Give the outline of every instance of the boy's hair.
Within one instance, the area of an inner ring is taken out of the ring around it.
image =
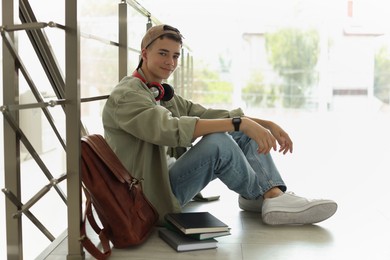
[[[166,37],[175,41],[181,44],[182,46],[183,42],[182,39],[185,38],[181,35],[179,30],[169,25],[166,25],[162,24],[164,25],[159,25],[152,27],[147,31],[142,40],[141,45],[141,50],[145,48],[147,48],[157,39],[162,39]],[[141,58],[137,67],[138,70],[141,67],[143,62],[142,58]]]

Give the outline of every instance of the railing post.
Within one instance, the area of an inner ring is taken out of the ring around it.
[[[81,206],[81,197],[80,158],[80,143],[81,137],[80,132],[81,128],[80,123],[80,35],[78,21],[78,9],[77,0],[67,0],[65,3],[65,17],[66,33],[65,40],[66,44],[65,63],[66,72],[65,81],[65,96],[67,101],[65,106],[66,122],[66,156],[67,160],[66,164],[67,174],[68,215],[68,252],[67,259],[84,259],[84,253],[80,241],[80,225],[82,217]]]
[[[20,143],[17,136],[12,127],[4,119],[4,152],[4,177],[5,187],[13,192],[18,199],[21,200],[20,165]],[[16,218],[13,218],[13,214],[19,209],[9,200],[5,200],[6,214],[7,244],[7,259],[13,260],[16,259],[23,259],[22,228],[22,221],[20,217]],[[4,41],[2,42],[3,60],[3,104],[17,104],[18,102],[19,91],[18,70],[15,60],[5,45]],[[2,25],[13,25],[17,10],[18,10],[18,1],[2,1]],[[14,111],[10,115],[18,122],[19,120],[19,111]],[[15,35],[11,31],[10,38],[15,41]]]
[[[118,68],[118,81],[120,81],[123,77],[127,76],[128,62],[128,23],[127,19],[128,13],[128,7],[126,1],[122,1],[118,6],[118,16],[119,22],[118,31],[119,29],[118,36],[119,47],[118,50],[118,63],[119,61]]]

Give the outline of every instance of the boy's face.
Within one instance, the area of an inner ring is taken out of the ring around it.
[[[181,44],[171,39],[165,37],[162,39],[158,38],[146,49],[142,49],[142,56],[143,60],[142,69],[149,82],[161,82],[165,79],[168,79],[170,75],[174,72],[178,64],[178,61],[180,56]]]

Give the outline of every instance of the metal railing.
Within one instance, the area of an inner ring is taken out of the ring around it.
[[[77,0],[65,0],[65,25],[60,24],[53,21],[45,22],[38,22],[28,0],[16,0],[12,1],[2,1],[2,25],[0,29],[3,45],[3,104],[0,109],[4,117],[4,150],[8,152],[4,153],[4,180],[5,186],[2,190],[6,197],[7,259],[23,259],[23,243],[22,216],[26,216],[51,242],[56,241],[55,237],[33,213],[29,210],[53,188],[67,207],[68,259],[84,259],[84,254],[80,241],[80,224],[82,216],[82,196],[80,184],[80,137],[88,133],[81,120],[80,103],[106,99],[109,95],[104,95],[85,98],[80,98],[80,60],[82,56],[80,52],[80,37],[96,40],[114,46],[118,48],[118,78],[126,77],[129,64],[128,52],[140,52],[128,45],[128,9],[133,8],[147,19],[146,28],[161,23],[136,1],[120,1],[118,5],[118,42],[111,41],[94,35],[80,32],[78,15],[79,9]],[[55,175],[48,168],[20,126],[19,111],[40,108],[57,139],[66,153],[66,172]],[[29,73],[29,68],[24,65],[23,59],[19,56],[17,36],[18,31],[26,32],[57,99],[45,101]],[[20,144],[23,144],[42,172],[46,176],[48,183],[25,202],[22,202]],[[173,76],[174,83],[183,92],[192,82],[192,57],[188,46],[183,46],[181,64]],[[65,76],[61,71],[54,52],[49,41],[44,32],[44,28],[50,28],[62,30],[65,34]],[[37,102],[25,104],[19,104],[19,76],[23,76],[35,98]],[[60,106],[64,112],[66,126],[65,139],[60,133],[48,108]],[[66,180],[67,194],[58,185]],[[19,14],[19,21],[15,16],[17,10]]]

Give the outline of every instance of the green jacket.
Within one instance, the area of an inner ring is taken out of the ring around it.
[[[166,155],[166,147],[171,148],[171,155],[176,157],[175,148],[190,147],[196,123],[199,118],[224,118],[243,115],[242,110],[238,109],[230,111],[225,110],[207,109],[200,105],[196,104],[177,95],[169,101],[163,101],[158,105],[148,87],[137,78],[125,76],[113,90],[104,107],[102,117],[106,140],[120,160],[132,175],[139,179],[143,179],[143,190],[146,196],[156,208],[160,216],[160,224],[162,224],[164,215],[169,212],[180,212],[180,206],[171,190]]]

